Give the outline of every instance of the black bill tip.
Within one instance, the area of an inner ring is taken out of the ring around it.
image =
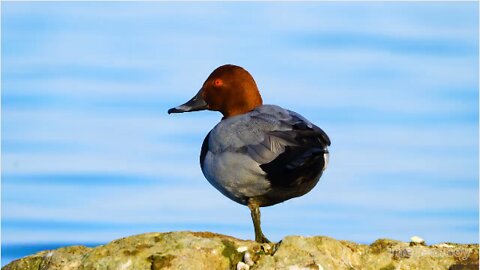
[[[175,113],[179,113],[197,111],[204,110],[208,109],[208,106],[201,94],[203,90],[200,90],[197,94],[196,96],[195,96],[184,104],[174,107],[168,110],[168,114]]]
[[[178,109],[177,107],[173,107],[175,108],[172,108],[168,110],[168,114],[177,113],[181,113],[186,112],[186,110]]]

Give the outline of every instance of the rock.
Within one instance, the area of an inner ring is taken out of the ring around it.
[[[425,240],[420,237],[416,236],[414,236],[410,238],[411,242],[410,240],[410,244],[411,246],[418,245],[426,245]]]
[[[243,262],[238,262],[237,265],[236,270],[249,270],[250,268],[250,266]]]
[[[440,244],[431,246],[417,245],[411,246],[410,243],[384,239],[379,239],[370,245],[366,245],[319,236],[311,237],[287,236],[277,245],[260,244],[223,235],[207,232],[173,232],[169,233],[148,233],[119,239],[104,245],[93,248],[73,246],[42,252],[14,261],[1,269],[5,270],[105,270],[109,269],[124,270],[195,269],[316,269],[420,269],[478,269],[478,244]]]
[[[243,259],[243,260],[248,266],[252,266],[254,265],[254,261],[253,261],[252,257],[249,252],[245,252]]]

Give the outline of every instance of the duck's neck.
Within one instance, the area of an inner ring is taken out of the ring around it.
[[[231,103],[227,106],[220,112],[224,115],[223,119],[247,113],[262,105],[263,103],[260,93],[258,92],[249,92],[246,98],[238,99],[230,99]]]

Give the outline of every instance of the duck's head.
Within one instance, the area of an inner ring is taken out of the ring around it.
[[[214,70],[206,80],[198,93],[191,99],[187,102],[183,104],[168,110],[168,113],[179,113],[204,110],[220,111],[225,118],[246,113],[253,110],[258,106],[262,105],[262,100],[256,84],[253,78],[248,71],[239,66],[231,65],[223,65]]]

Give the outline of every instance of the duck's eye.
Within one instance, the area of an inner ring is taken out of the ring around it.
[[[215,79],[213,83],[215,87],[219,87],[223,85],[223,81],[220,79]]]

